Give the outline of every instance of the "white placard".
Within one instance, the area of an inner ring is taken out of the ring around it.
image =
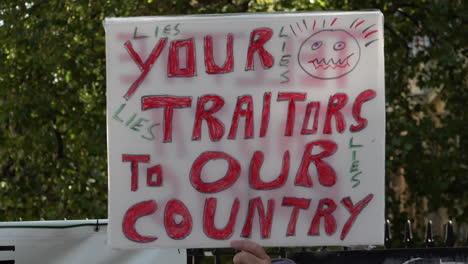
[[[81,264],[85,263],[114,264],[126,264],[131,263],[152,264],[156,263],[161,264],[183,264],[187,262],[187,257],[185,249],[150,249],[128,250],[119,250],[111,249],[107,242],[107,226],[100,225],[97,230],[93,224],[96,220],[73,220],[69,221],[40,221],[6,222],[0,223],[0,263],[31,264],[31,263],[64,264]],[[107,223],[107,220],[100,220],[100,223]]]
[[[266,246],[361,245],[383,244],[384,202],[384,154],[385,120],[383,35],[383,16],[379,11],[314,13],[115,18],[106,19],[108,160],[109,164],[109,206],[110,240],[114,248],[189,247],[229,247],[229,241],[235,239],[250,239]]]

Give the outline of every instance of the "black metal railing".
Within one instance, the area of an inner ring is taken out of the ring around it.
[[[434,237],[433,224],[430,219],[426,224],[424,235],[418,242],[413,234],[412,222],[408,219],[404,225],[403,239],[398,241],[394,241],[391,229],[390,221],[386,219],[384,231],[384,247],[361,247],[357,248],[341,247],[326,247],[270,248],[266,249],[268,254],[273,258],[291,258],[299,264],[302,263],[404,263],[410,260],[417,261],[413,263],[442,263],[446,262],[455,263],[468,263],[468,231],[461,235],[462,231],[456,236],[453,223],[450,219],[444,226],[443,235],[438,237]],[[232,249],[187,249],[187,264],[231,263],[233,257],[237,252]]]
[[[3,251],[15,251],[15,246],[13,245],[8,245],[6,246],[0,246],[0,252]],[[13,260],[0,260],[0,264],[13,264],[16,262]]]

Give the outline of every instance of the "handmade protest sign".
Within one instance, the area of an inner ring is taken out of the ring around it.
[[[379,11],[317,13],[117,18],[106,19],[108,160],[109,164],[109,214],[110,242],[114,248],[169,247],[229,247],[229,241],[235,239],[250,239],[266,246],[361,245],[383,244],[384,202],[384,144],[385,122],[383,38],[383,17]]]

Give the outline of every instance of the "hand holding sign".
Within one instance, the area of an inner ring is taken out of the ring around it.
[[[246,240],[232,240],[231,243],[231,247],[237,250],[241,251],[234,256],[233,260],[234,264],[271,264],[271,259],[267,254],[262,246],[253,242]]]

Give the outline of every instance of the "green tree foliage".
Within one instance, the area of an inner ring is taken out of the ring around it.
[[[103,20],[107,17],[196,13],[243,12],[248,7],[247,3],[238,5],[220,1],[213,1],[209,3],[190,3],[186,1],[114,1],[28,1],[6,0],[0,2],[0,180],[0,220],[13,220],[21,218],[27,220],[73,218],[106,218],[107,194],[105,96],[105,48]]]
[[[103,21],[105,17],[211,13],[298,11],[318,11],[379,9],[385,14],[385,38],[387,125],[386,169],[387,183],[387,214],[394,218],[408,216],[400,210],[422,216],[441,208],[447,208],[448,214],[460,222],[468,222],[468,195],[467,117],[468,107],[466,41],[464,32],[468,11],[462,1],[338,1],[208,0],[146,0],[96,1],[74,0],[3,0],[0,4],[0,219],[6,221],[21,218],[27,220],[95,217],[106,218],[107,199],[105,97],[105,53]],[[404,177],[408,185],[403,200],[393,184],[395,177]],[[425,40],[425,45],[417,47],[418,40]],[[415,93],[414,85],[420,89]]]

